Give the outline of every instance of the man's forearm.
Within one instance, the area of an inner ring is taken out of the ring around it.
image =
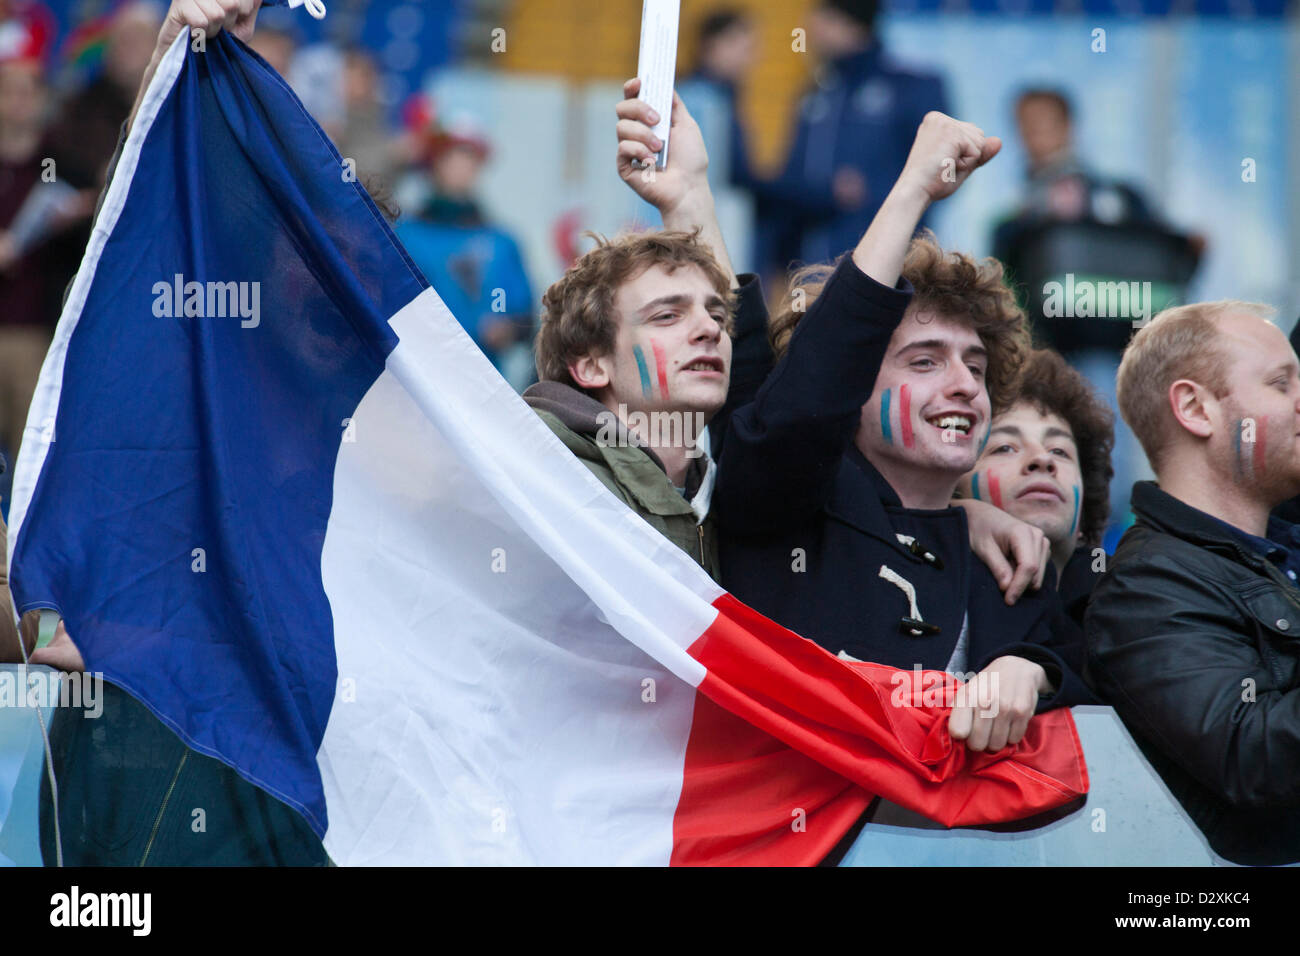
[[[912,239],[931,201],[924,191],[903,185],[900,181],[890,192],[852,254],[854,262],[862,272],[889,288],[896,284],[902,272],[903,264]]]
[[[664,226],[668,230],[692,231],[699,229],[701,239],[712,251],[727,276],[731,288],[737,288],[737,278],[717,218],[714,200],[711,192],[706,187],[702,192],[689,196],[671,210],[661,210]]]

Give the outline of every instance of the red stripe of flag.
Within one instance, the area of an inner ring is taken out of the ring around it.
[[[913,673],[879,665],[846,663],[726,595],[714,602],[719,616],[688,650],[708,671],[698,689],[684,766],[683,784],[674,819],[673,864],[814,864],[824,858],[878,795],[951,827],[1018,820],[1069,803],[1088,791],[1087,769],[1069,710],[1057,710],[1033,718],[1021,743],[993,754],[973,754],[947,734],[948,706],[910,707]]]

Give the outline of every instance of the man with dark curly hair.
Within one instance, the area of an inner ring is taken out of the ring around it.
[[[989,522],[1004,521],[1030,532],[1044,559],[1049,546],[1043,534],[981,501],[949,506],[958,480],[973,466],[993,416],[1010,402],[1029,343],[1026,321],[995,262],[946,252],[929,238],[912,239],[928,205],[955,192],[970,174],[997,153],[1001,143],[970,124],[931,112],[922,123],[903,173],[852,255],[803,284],[797,282],[787,310],[773,321],[778,363],[752,400],[732,413],[720,452],[715,514],[721,528],[723,585],[740,600],[844,658],[957,674],[979,692],[955,701],[949,731],[973,751],[995,751],[1019,741],[1036,711],[1092,700],[1081,679],[1077,627],[1065,642],[1053,626],[1060,613],[1055,596],[1025,589],[1040,564],[1013,590],[1011,567],[971,550]]]
[[[962,498],[989,502],[1043,531],[1051,545],[1051,558],[1068,611],[1080,623],[1095,580],[1105,567],[1098,550],[1109,513],[1109,487],[1113,471],[1110,458],[1114,442],[1114,414],[1081,374],[1052,349],[1034,350],[1025,364],[1016,398],[1007,409],[994,417],[987,442],[974,468],[959,482],[958,491]]]

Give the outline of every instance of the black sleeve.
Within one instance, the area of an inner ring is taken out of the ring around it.
[[[760,278],[754,274],[743,274],[738,277],[737,303],[732,334],[732,355],[730,383],[726,403],[710,422],[711,451],[715,459],[720,455],[728,421],[736,409],[751,402],[773,367],[773,355],[768,336],[768,315]]]
[[[1112,705],[1131,730],[1225,801],[1238,808],[1295,806],[1300,800],[1300,689],[1281,689],[1257,647],[1253,619],[1243,621],[1235,601],[1214,582],[1197,577],[1172,560],[1156,555],[1112,571],[1099,585],[1087,612],[1087,676],[1105,702]]]
[[[1056,690],[1053,695],[1040,696],[1035,712],[1039,713],[1063,707],[1100,703],[1082,677],[1083,635],[1077,624],[1062,615],[1060,620],[1044,621],[1043,642],[1023,642],[1008,645],[999,649],[975,667],[976,672],[982,670],[995,659],[1002,656],[1015,656],[1029,660],[1043,667]]]
[[[1100,703],[1084,680],[1084,631],[1070,616],[1057,588],[1054,569],[1050,567],[1042,588],[1025,593],[1014,606],[1007,607],[995,582],[979,591],[985,601],[995,603],[995,608],[980,615],[981,620],[1001,620],[1011,633],[1022,635],[1022,640],[998,646],[976,662],[975,671],[981,671],[1000,656],[1014,656],[1035,662],[1043,667],[1056,690],[1053,694],[1040,696],[1036,713],[1063,707]]]
[[[771,530],[777,523],[798,521],[819,509],[828,496],[841,459],[855,433],[863,405],[870,397],[891,338],[911,299],[911,287],[902,279],[898,288],[887,288],[861,272],[849,256],[844,258],[795,330],[787,351],[750,402],[737,409],[727,421],[720,458],[714,515],[724,528],[737,533]]]
[[[1269,515],[1278,518],[1292,524],[1300,523],[1300,496],[1286,500],[1275,507]]]

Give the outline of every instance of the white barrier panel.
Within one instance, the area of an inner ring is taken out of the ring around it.
[[[1214,853],[1144,757],[1110,707],[1076,707],[1073,712],[1087,760],[1091,789],[1084,805],[1036,829],[1014,832],[995,832],[975,829],[945,830],[918,818],[902,825],[909,815],[897,808],[877,814],[892,821],[868,823],[842,862],[842,866],[1232,866]],[[36,710],[29,707],[0,707],[0,865],[40,865],[38,815],[40,776],[43,771],[43,755]],[[18,665],[0,665],[0,676],[19,673]]]
[[[1235,866],[1214,852],[1139,749],[1111,707],[1083,706],[1073,709],[1090,777],[1090,791],[1083,806],[1039,828],[1017,832],[996,832],[974,829],[945,830],[879,823],[880,814],[866,826],[840,864],[844,866]],[[909,815],[899,809],[883,813],[892,821],[901,822]]]

